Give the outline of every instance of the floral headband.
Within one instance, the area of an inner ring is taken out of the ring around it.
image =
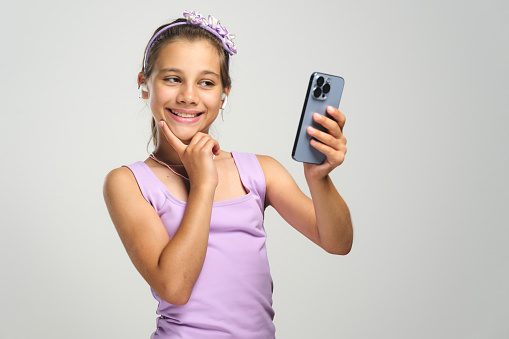
[[[192,11],[193,12],[184,11],[183,15],[187,21],[170,24],[162,29],[153,36],[148,45],[145,54],[144,63],[144,67],[146,70],[147,56],[152,44],[157,37],[164,31],[172,27],[180,25],[189,24],[201,27],[207,30],[217,36],[221,40],[223,44],[223,48],[232,56],[238,53],[233,42],[235,36],[229,33],[226,28],[219,23],[219,21],[212,16],[209,15],[207,20],[202,14]]]

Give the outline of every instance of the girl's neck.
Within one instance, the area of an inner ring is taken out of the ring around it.
[[[163,143],[162,140],[158,140],[158,143],[156,147],[153,152],[152,152],[157,159],[169,165],[181,165],[182,163],[180,157],[173,147],[165,139]]]

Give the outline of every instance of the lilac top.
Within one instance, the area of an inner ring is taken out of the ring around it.
[[[232,152],[242,183],[248,193],[243,196],[229,200],[214,202],[212,212],[207,253],[201,273],[193,289],[190,299],[186,305],[178,306],[167,303],[152,290],[153,295],[159,303],[157,310],[157,329],[150,338],[275,338],[275,328],[272,322],[275,313],[272,308],[272,283],[265,245],[266,235],[263,225],[265,192],[265,177],[255,154]],[[173,237],[180,224],[186,207],[186,203],[174,197],[144,162],[137,162],[127,166],[133,173],[144,197],[155,209],[162,221],[170,237]]]

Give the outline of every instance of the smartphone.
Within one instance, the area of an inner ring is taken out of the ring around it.
[[[318,164],[324,163],[326,156],[310,145],[311,136],[306,132],[309,125],[319,130],[327,132],[323,126],[315,122],[312,117],[314,113],[318,113],[330,117],[326,112],[327,106],[332,106],[338,108],[343,90],[344,86],[344,80],[342,77],[316,72],[311,75],[309,82],[301,116],[292,152],[292,158],[297,161]]]

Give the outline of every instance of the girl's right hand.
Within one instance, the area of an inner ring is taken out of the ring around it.
[[[213,155],[220,155],[220,148],[218,142],[207,134],[199,132],[193,137],[189,145],[182,143],[169,128],[165,121],[159,121],[160,128],[168,141],[178,154],[187,172],[191,187],[199,187],[208,186],[216,188],[218,181],[218,176],[216,167],[213,161]]]

